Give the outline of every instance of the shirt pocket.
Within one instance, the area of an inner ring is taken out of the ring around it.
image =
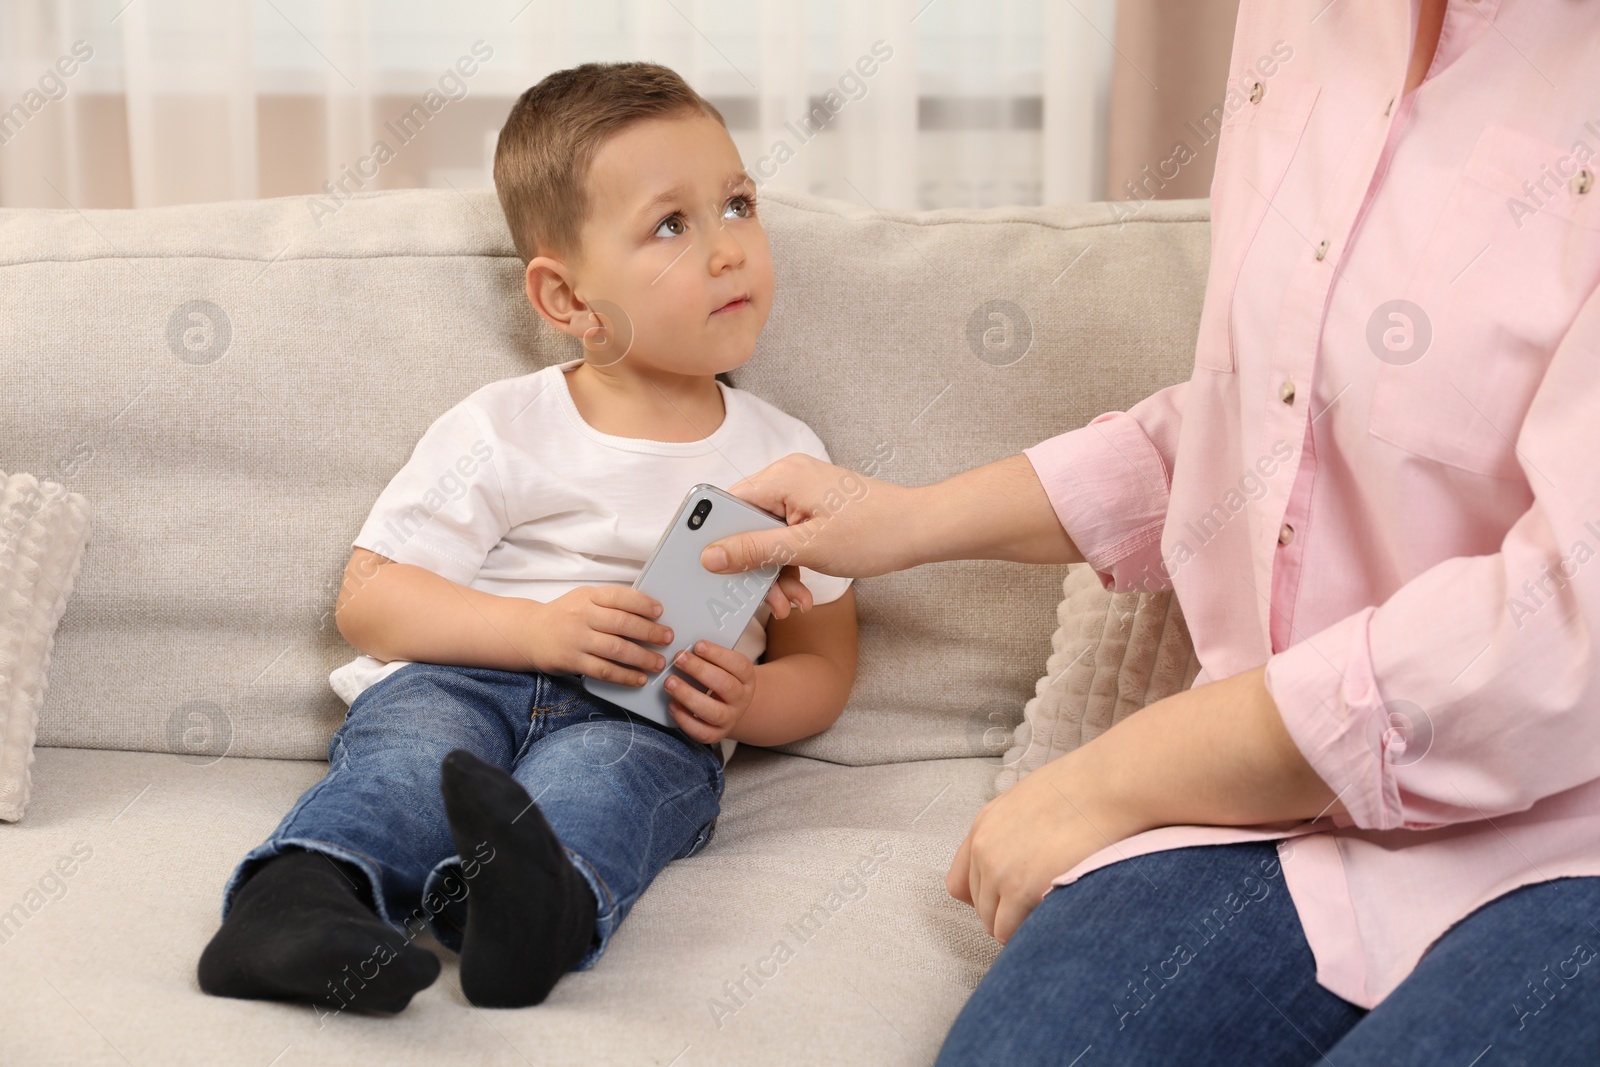
[[[1261,95],[1222,120],[1211,195],[1211,256],[1196,353],[1196,366],[1220,372],[1233,372],[1235,363],[1232,339],[1233,295],[1243,260],[1297,151],[1320,87],[1317,83],[1281,76],[1260,82]]]
[[[1573,152],[1503,125],[1488,125],[1481,132],[1408,281],[1399,318],[1368,323],[1368,340],[1379,359],[1367,429],[1372,435],[1423,458],[1502,480],[1523,478],[1514,442],[1554,351],[1600,278],[1600,190],[1594,190],[1594,163],[1578,161]],[[1379,343],[1386,328],[1399,329],[1401,341],[1418,346],[1424,329],[1430,340],[1415,356]]]

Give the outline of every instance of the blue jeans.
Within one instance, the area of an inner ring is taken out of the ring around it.
[[[360,693],[330,743],[328,775],[304,793],[268,839],[244,857],[224,890],[224,920],[239,885],[254,866],[290,846],[320,852],[354,864],[367,874],[379,917],[413,937],[429,926],[443,945],[459,951],[478,861],[492,862],[492,856],[459,857],[450,833],[439,785],[443,756],[458,747],[510,772],[528,790],[597,898],[595,941],[576,969],[591,968],[638,897],[669,861],[700,852],[711,838],[725,781],[719,750],[633,716],[583,689],[580,676],[411,663]]]
[[[1518,888],[1477,909],[1441,935],[1403,982],[1369,1012],[1317,985],[1314,962],[1270,841],[1173,849],[1116,862],[1048,893],[1011,939],[965,1006],[945,1040],[937,1064],[1076,1064],[1080,1067],[1132,1064],[1239,1065],[1383,1065],[1389,1067],[1593,1064],[1600,1061],[1600,962],[1600,877],[1565,877]]]

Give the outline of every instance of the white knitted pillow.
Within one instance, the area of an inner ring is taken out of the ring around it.
[[[86,499],[56,483],[41,484],[33,475],[0,473],[0,820],[15,822],[21,818],[29,796],[31,766],[38,713],[44,695],[55,632],[77,578],[89,536],[89,509]]]
[[[1172,593],[1109,593],[1088,564],[1071,565],[1063,582],[1064,597],[1057,609],[1059,627],[1052,636],[1052,652],[1014,736],[1014,746],[1005,753],[995,784],[999,793],[1033,770],[1090,740],[1145,705],[1190,687],[1200,668],[1176,596]]]

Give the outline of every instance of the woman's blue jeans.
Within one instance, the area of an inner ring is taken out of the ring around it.
[[[1494,1067],[1600,1064],[1600,877],[1564,877],[1518,888],[1481,907],[1446,931],[1401,984],[1369,1012],[1317,985],[1315,964],[1270,841],[1173,849],[1116,862],[1048,893],[1009,941],[958,1017],[938,1057],[940,1067],[971,1064],[1182,1065],[1272,1067],[1278,1065]]]
[[[596,938],[576,969],[591,968],[638,897],[669,861],[699,852],[711,838],[725,780],[719,750],[631,715],[584,690],[579,676],[412,663],[361,692],[329,744],[329,774],[302,795],[270,837],[242,860],[224,890],[223,918],[239,885],[257,864],[291,846],[318,852],[349,862],[367,873],[378,915],[413,938],[430,926],[442,944],[459,951],[473,878],[493,854],[458,857],[439,790],[443,756],[458,747],[510,772],[531,795],[597,898]]]

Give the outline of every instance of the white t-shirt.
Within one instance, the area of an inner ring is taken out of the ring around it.
[[[725,406],[725,419],[710,436],[694,442],[661,442],[600,433],[581,419],[564,377],[584,361],[577,359],[483,386],[440,416],[421,437],[411,456],[379,496],[353,544],[399,562],[420,566],[475,590],[547,602],[583,585],[632,585],[690,487],[703,482],[725,489],[789,453],[802,452],[829,462],[825,446],[807,425],[750,393],[718,383]],[[348,705],[365,689],[411,661],[384,662],[363,654],[329,674],[330,685]],[[733,647],[755,661],[764,652],[770,609],[764,602]],[[819,605],[843,596],[852,579],[823,575],[802,566],[800,575]]]

